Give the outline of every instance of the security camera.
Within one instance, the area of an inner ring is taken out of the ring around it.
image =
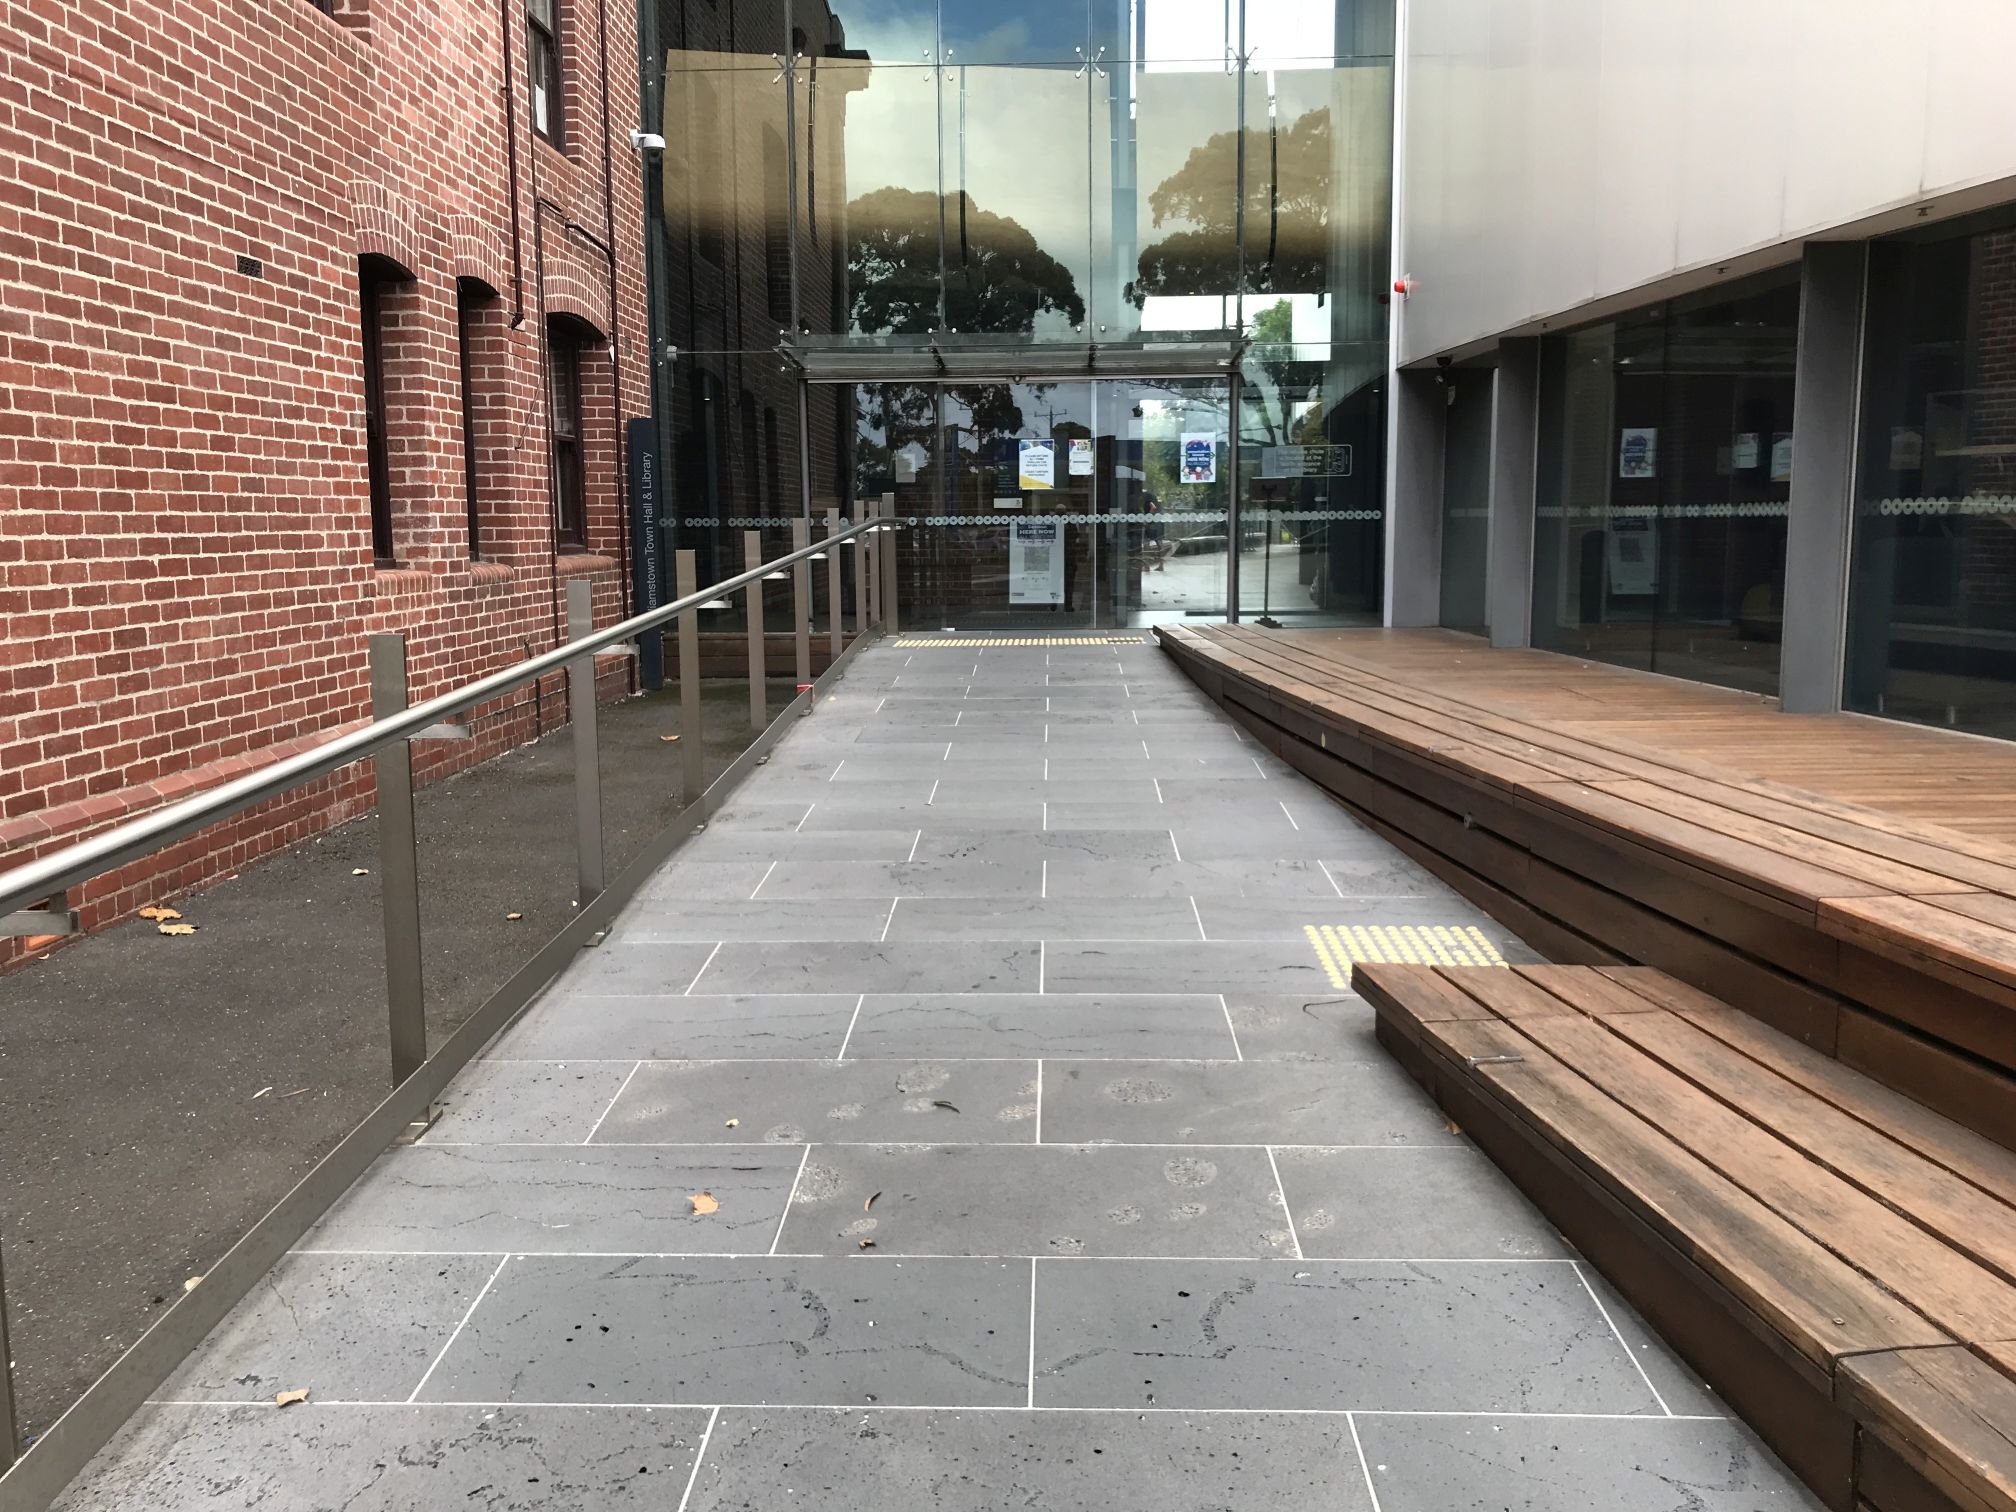
[[[629,134],[630,144],[633,150],[641,154],[648,152],[661,152],[666,148],[666,142],[663,136],[655,133],[646,133],[633,128]]]

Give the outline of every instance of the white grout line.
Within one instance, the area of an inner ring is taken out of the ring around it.
[[[1039,980],[1038,995],[1044,995],[1046,990],[1045,984],[1047,973],[1047,941],[1039,939]]]
[[[829,783],[837,780],[840,771],[846,763],[846,759],[844,757],[836,766],[833,772],[827,779]]]
[[[1324,875],[1340,898],[1346,896],[1334,876],[1329,872],[1326,864],[1319,859],[1318,864]]]
[[[1209,937],[1204,925],[1196,898],[1193,894],[1188,899],[1192,908],[1199,932],[1200,940],[1208,941]]]
[[[1264,768],[1257,757],[1250,758],[1260,776],[1261,780],[1269,780]]]
[[[1034,1256],[1030,1258],[1030,1308],[1027,1401],[1027,1410],[1034,1410],[1036,1330],[1036,1284],[1037,1262]]]
[[[927,797],[927,806],[932,806],[935,802],[935,796],[942,779],[934,779],[933,785]]]
[[[763,885],[767,882],[779,863],[778,861],[773,860],[755,887],[750,895],[750,900],[755,900]]]
[[[889,912],[885,919],[885,923],[881,932],[878,943],[886,943],[890,927],[893,922],[893,917],[900,900],[900,895],[892,899]]]
[[[805,1169],[808,1163],[812,1143],[808,1142],[804,1147],[804,1151],[785,1205],[769,1252],[770,1256],[776,1256],[781,1237]]]
[[[794,828],[793,833],[798,833],[802,832],[804,825],[816,807],[816,801],[808,804],[805,813]]]
[[[1299,833],[1300,828],[1299,824],[1295,819],[1292,813],[1288,808],[1285,800],[1281,800],[1280,805],[1284,814],[1288,819],[1292,828]]]
[[[717,1404],[710,1411],[688,1481],[676,1512],[686,1512],[717,1419],[721,1408]]]
[[[1596,1292],[1579,1261],[1572,1262],[1575,1272],[1622,1349],[1631,1360],[1642,1380],[1665,1416],[1674,1417],[1672,1410],[1650,1379],[1636,1351],[1632,1350],[1614,1319]]]
[[[884,695],[878,702],[873,712],[880,713],[887,701],[888,695]]]
[[[725,942],[717,941],[695,976],[681,995],[691,995],[693,990],[710,966]]]
[[[1042,802],[1042,809],[1041,830],[1047,833],[1047,816],[1048,802],[1046,800]]]
[[[1158,804],[1166,802],[1160,784],[1159,778],[1151,778],[1156,792]]]
[[[906,864],[915,860],[917,851],[921,843],[921,826],[916,832],[910,852],[905,858]]]
[[[1221,1007],[1235,1050],[1235,1059],[1240,1062],[1244,1061],[1243,1051],[1239,1045],[1236,1032],[1225,995],[1221,993],[1219,999]]]
[[[948,741],[942,760],[949,762],[953,747],[952,743]]]
[[[592,1143],[595,1135],[599,1130],[645,1062],[640,1058],[631,1068],[608,1103],[595,1121],[588,1133],[580,1142],[584,1145]]]
[[[1037,1061],[1036,1092],[1036,1105],[1034,1139],[1036,1145],[1042,1145],[1042,1101],[1043,1061],[1040,1057]]]
[[[1371,1504],[1372,1512],[1382,1512],[1372,1473],[1371,1465],[1365,1454],[1356,1423],[1355,1414],[1347,1412],[1345,1415]]]
[[[1172,846],[1172,852],[1174,852],[1174,859],[1179,863],[1183,862],[1180,852],[1180,848],[1177,843],[1173,829],[1168,831]]]
[[[1342,1267],[1440,1265],[1568,1266],[1576,1262],[1567,1258],[1469,1257],[1446,1258],[1392,1257],[1298,1262],[1291,1257],[1219,1255],[1203,1256],[1139,1255],[1092,1256],[1004,1254],[956,1254],[890,1251],[875,1255],[858,1254],[852,1249],[836,1253],[805,1252],[747,1253],[708,1251],[527,1251],[520,1249],[509,1253],[519,1259],[699,1259],[744,1260],[762,1259],[843,1260],[852,1263],[884,1263],[907,1260],[1002,1262],[1035,1258],[1083,1264],[1161,1262],[1201,1263],[1216,1262],[1270,1266],[1322,1264]],[[316,1248],[290,1251],[293,1255],[408,1257],[486,1256],[499,1253],[494,1250],[459,1251]],[[1113,1146],[1040,1146],[1048,1150],[1107,1149]],[[1004,1147],[1031,1150],[1039,1147],[1026,1143]],[[1617,1414],[1651,1420],[1655,1414]],[[1223,1148],[1207,1146],[1171,1146],[1177,1149]],[[872,1148],[890,1149],[886,1143]]]
[[[406,1400],[408,1404],[417,1402],[419,1395],[446,1354],[453,1345],[511,1257],[506,1254],[499,1258],[497,1265],[472,1301],[453,1331]]]
[[[1305,1259],[1300,1243],[1299,1237],[1280,1174],[1274,1148],[1270,1144],[1267,1148],[1268,1161],[1274,1176],[1284,1215],[1288,1225],[1296,1260]]]
[[[1042,858],[1041,865],[1039,899],[1047,899],[1047,858]]]
[[[854,1030],[864,1004],[866,994],[862,994],[857,997],[857,1002],[854,1009],[840,1049],[835,1058],[836,1062],[843,1061]]]

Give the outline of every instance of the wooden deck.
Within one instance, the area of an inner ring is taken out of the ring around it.
[[[1541,949],[1565,963],[1654,965],[2012,1145],[2016,1138],[2016,747],[1851,716],[1785,716],[1768,700],[1542,653],[1494,651],[1448,632],[1278,631],[1216,625],[1158,630],[1164,649],[1260,739]]]

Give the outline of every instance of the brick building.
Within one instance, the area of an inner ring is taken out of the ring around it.
[[[0,44],[0,808],[0,857],[10,860],[230,776],[366,716],[366,636],[384,629],[407,634],[414,696],[428,696],[556,642],[567,580],[590,577],[599,620],[622,611],[628,570],[618,440],[624,418],[649,412],[640,170],[627,138],[636,117],[635,8],[570,0],[178,0],[169,6],[19,0]],[[98,885],[86,922],[108,919],[153,891],[188,886],[368,803],[368,775],[352,769]],[[529,705],[481,717],[475,743],[425,749],[437,768],[482,758],[532,734]]]

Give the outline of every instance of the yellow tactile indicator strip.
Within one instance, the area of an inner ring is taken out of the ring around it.
[[[968,637],[903,638],[894,642],[898,649],[920,649],[944,647],[1035,647],[1089,645],[1147,645],[1146,637],[1138,636]]]
[[[1482,931],[1473,926],[1419,925],[1304,925],[1304,933],[1335,988],[1348,989],[1354,964],[1397,962],[1401,963],[1483,967],[1506,965],[1502,957]]]

